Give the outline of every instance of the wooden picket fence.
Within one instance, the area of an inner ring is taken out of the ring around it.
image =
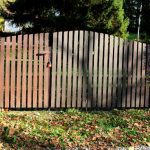
[[[0,108],[20,109],[45,108],[45,109],[66,108],[96,108],[101,109],[124,108],[148,108],[150,105],[150,90],[149,85],[150,65],[149,61],[150,47],[148,44],[142,43],[135,41],[130,41],[110,35],[89,31],[67,31],[63,32],[55,32],[52,37],[47,33],[13,36],[12,37],[0,38]]]

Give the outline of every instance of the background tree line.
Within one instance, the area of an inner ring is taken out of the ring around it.
[[[150,13],[150,0],[16,0],[13,2],[6,1],[0,10],[2,17],[10,20],[18,26],[22,27],[22,32],[26,33],[35,32],[52,32],[56,31],[80,29],[87,30],[92,30],[105,33],[112,34],[125,38],[128,37],[128,33],[136,34],[137,32],[139,15],[141,14],[141,31],[148,40],[150,33],[150,27],[149,29],[150,21],[149,17]],[[140,7],[142,3],[142,10],[140,13]]]

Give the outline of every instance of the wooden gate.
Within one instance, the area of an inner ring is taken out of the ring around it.
[[[150,106],[149,96],[148,69],[150,67],[149,62],[149,53],[150,49],[148,45],[139,42],[133,41],[129,41],[110,35],[100,33],[84,31],[69,31],[65,32],[53,33],[52,63],[52,67],[51,104],[51,108],[66,108],[70,107],[83,108],[101,108],[105,109],[116,108],[142,108]]]
[[[3,108],[49,108],[49,84],[50,86],[49,77],[50,79],[49,73],[50,69],[46,67],[49,60],[50,55],[49,38],[49,33],[44,33],[46,34],[40,33],[42,34],[37,34],[23,35],[1,38],[0,53],[0,107]]]
[[[68,31],[64,32],[57,32],[53,33],[53,38],[49,38],[49,33],[23,35],[1,38],[0,49],[0,108],[19,108],[17,109],[48,108],[97,108],[107,109],[116,108],[145,108],[150,106],[149,70],[150,66],[149,59],[150,46],[136,41],[129,41],[110,35],[88,31]],[[50,63],[52,63],[52,67],[50,68]]]

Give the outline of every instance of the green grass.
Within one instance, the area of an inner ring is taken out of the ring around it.
[[[5,149],[44,149],[49,148],[54,149],[58,148],[63,149],[72,149],[78,147],[81,149],[84,147],[95,148],[95,149],[105,147],[126,147],[140,145],[147,145],[150,141],[150,110],[118,110],[108,111],[86,112],[82,112],[75,109],[68,109],[67,111],[51,112],[45,111],[23,112],[0,112],[0,149],[5,146]]]

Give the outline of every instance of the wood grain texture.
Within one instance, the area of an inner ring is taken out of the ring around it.
[[[136,106],[137,108],[140,107],[140,96],[141,92],[140,94],[141,84],[141,61],[142,47],[142,43],[138,42],[138,54],[137,58],[138,56],[137,61],[137,86],[136,101]]]
[[[77,86],[78,91],[77,94],[78,92],[77,101],[77,107],[80,108],[81,108],[82,104],[81,106],[82,102],[82,80],[83,74],[82,70],[83,70],[82,64],[83,60],[83,31],[80,31],[79,36],[80,34],[79,43],[79,58],[78,63],[79,61],[78,75],[78,88]]]
[[[88,62],[88,31],[85,31],[84,34],[84,49],[83,64],[83,95],[82,106],[83,108],[87,107],[87,85],[88,81],[87,80],[88,78],[87,77],[88,71],[87,66],[88,68],[87,64],[88,66],[87,60]]]
[[[100,44],[99,47],[99,65],[98,63],[99,68],[98,81],[98,102],[97,106],[100,107],[102,107],[102,79],[103,69],[102,71],[103,65],[103,53],[104,39],[104,34],[101,33],[100,35],[99,44]]]
[[[127,85],[128,83],[127,92],[127,108],[130,108],[132,99],[131,95],[132,87],[132,60],[133,46],[133,41],[130,41],[129,44],[128,59],[128,80]]]
[[[107,93],[107,78],[108,76],[107,71],[108,67],[107,69],[108,58],[109,60],[108,55],[108,36],[106,33],[105,35],[104,50],[104,63],[103,78],[103,98],[102,107],[105,108],[107,104],[107,95],[106,97]]]
[[[22,108],[26,108],[27,106],[26,107],[27,97],[27,54],[28,50],[27,45],[28,35],[24,35],[23,40],[23,69],[22,73],[23,71],[22,76],[23,76],[22,78]],[[21,73],[21,65],[19,60],[17,61],[19,61],[18,64],[19,62],[18,66],[19,64],[18,69],[19,69],[18,72],[18,78],[21,78],[20,77]],[[19,59],[22,57],[20,56],[21,54],[21,50],[22,52],[21,48],[21,44],[19,49],[18,47],[18,58],[19,56],[18,60]],[[21,80],[19,79],[17,80],[20,80],[17,82],[21,82]],[[19,88],[17,91],[18,93]],[[19,86],[18,84],[17,86]]]
[[[33,108],[37,108],[38,104],[37,106],[38,102],[37,101],[37,93],[38,93],[37,89],[38,83],[37,85],[38,81],[37,83],[38,77],[38,59],[37,55],[38,51],[38,34],[35,34],[34,37],[34,63],[33,70],[34,68],[33,81]]]
[[[32,108],[32,99],[33,101],[32,96],[32,85],[33,87],[32,83],[33,69],[32,71],[33,67],[32,69],[33,57],[32,59],[33,55],[33,34],[30,34],[29,37],[29,56],[28,61],[29,59],[28,68],[28,93],[27,106],[28,108]]]
[[[44,57],[44,108],[49,108],[49,102],[50,92],[50,88],[49,88],[51,83],[50,82],[50,74],[51,68],[47,67],[47,64],[48,62],[51,63],[50,56],[51,52],[50,54],[49,39],[49,33],[45,33],[45,47],[44,45],[45,49],[45,50],[47,53]]]
[[[77,61],[78,51],[78,33],[79,35],[78,31],[75,31],[74,34],[74,46],[73,61],[73,90],[72,103],[72,107],[76,107],[77,103],[77,63],[78,59]]]
[[[54,108],[55,107],[56,97],[55,95],[56,91],[56,58],[57,44],[57,34],[56,31],[53,35],[53,41],[52,56],[52,77],[51,92],[51,107]]]
[[[72,58],[73,52],[72,54],[73,48],[73,33],[71,30],[69,33],[69,39],[68,43],[69,41],[68,54],[68,69],[67,67],[68,71],[68,83],[67,88],[68,86],[67,91],[67,107],[69,107],[70,109],[71,105],[71,100],[72,86]]]
[[[120,39],[119,42],[119,70],[118,74],[119,72],[118,77],[118,102],[117,107],[121,107],[122,105],[122,93],[123,89],[122,82],[123,74],[123,70],[122,65],[123,67],[123,60],[122,62],[123,58],[123,39]]]
[[[136,70],[137,56],[137,42],[134,42],[134,47],[133,51],[134,49],[133,56],[133,62],[132,66],[133,64],[132,73],[132,100],[131,107],[135,107],[136,105]]]
[[[39,108],[43,108],[43,91],[44,89],[43,84],[44,86],[43,79],[43,73],[44,75],[43,70],[43,62],[44,64],[43,59],[44,59],[43,56],[40,56],[39,59],[39,87],[38,91],[39,89],[38,94],[39,94],[38,97],[39,95],[38,99],[39,97],[38,102],[38,106]],[[44,34],[42,33],[40,33],[39,38],[40,45],[39,46],[39,52],[42,52],[44,48],[43,46],[44,38]]]
[[[64,32],[63,39],[63,53],[62,51],[63,57],[63,64],[62,79],[62,98],[61,107],[65,108],[66,104],[66,89],[67,89],[66,85],[66,81],[67,71],[66,73],[67,69],[66,70],[67,66],[67,53],[68,45],[67,47],[68,39],[68,32]],[[69,86],[68,88],[70,88]]]
[[[88,86],[87,84],[88,88],[88,92],[87,96],[88,94],[87,101],[87,106],[88,108],[92,107],[93,101],[93,88],[92,90],[93,86],[92,78],[93,76],[93,41],[94,43],[93,36],[94,38],[93,32],[90,31],[89,36],[89,56],[88,71]]]
[[[3,108],[4,106],[4,52],[5,38],[0,38],[0,92],[1,90],[0,99],[0,108]]]
[[[21,90],[21,56],[22,42],[22,37],[20,34],[18,37],[18,41],[17,56],[17,80],[16,95],[16,108],[20,108],[21,106],[21,101],[22,99],[23,101],[23,96],[26,95],[26,91],[23,91],[23,88],[22,91]],[[26,86],[26,83],[22,82],[23,83],[23,87]],[[22,98],[21,100],[21,92],[23,93]],[[23,52],[25,53],[24,50]]]
[[[10,54],[11,56],[10,51],[10,37],[6,37],[6,54],[7,52],[6,59],[6,67],[5,82],[5,108],[9,108],[9,104],[10,96],[9,98],[10,94],[9,96],[10,88],[9,90],[10,82]]]
[[[114,37],[111,35],[109,39],[109,63],[108,76],[109,74],[108,81],[108,95],[107,102],[108,100],[107,105],[110,109],[112,102],[112,83],[113,85],[112,80],[112,75],[113,71],[112,73],[113,67],[112,69],[113,59],[113,53],[114,41],[113,43]]]
[[[94,64],[93,71],[94,69],[93,76],[93,102],[92,107],[95,107],[93,108],[97,107],[97,98],[98,100],[97,95],[97,91],[98,83],[97,85],[98,80],[97,82],[98,77],[97,79],[98,75],[98,39],[99,41],[98,37],[98,33],[95,33],[94,38],[94,62],[93,66]]]
[[[56,99],[56,108],[60,108],[61,106],[61,92],[62,94],[61,89],[62,91],[61,86],[61,81],[62,69],[61,65],[62,67],[62,32],[59,32],[58,35],[58,45],[57,60],[57,84]]]
[[[15,63],[16,49],[16,36],[13,36],[12,39],[12,46],[11,61],[11,91],[10,102],[10,106],[11,108],[15,108],[15,74],[16,68]]]

